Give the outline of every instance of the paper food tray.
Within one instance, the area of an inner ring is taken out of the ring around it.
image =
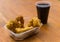
[[[36,33],[40,30],[38,29],[40,28],[36,27],[30,30],[17,34],[8,29],[5,25],[4,28],[8,30],[10,34],[10,36],[14,38],[16,40],[22,40],[27,37]]]

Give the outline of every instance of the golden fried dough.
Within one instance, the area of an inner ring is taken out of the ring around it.
[[[33,27],[39,27],[41,24],[41,22],[38,18],[34,17],[33,20]]]
[[[6,27],[15,33],[19,33],[24,32],[31,29],[35,27],[40,27],[41,25],[41,23],[40,19],[39,19],[36,17],[32,18],[27,25],[27,27],[25,26],[24,28],[24,21],[23,16],[19,16],[14,20],[9,21],[6,25]]]
[[[15,32],[15,28],[18,28],[20,26],[18,22],[16,21],[10,20],[12,21],[9,21],[6,25],[6,27],[14,32]]]
[[[16,33],[21,33],[29,30],[33,28],[34,27],[27,27],[23,28],[17,28],[15,29]]]
[[[29,22],[27,26],[30,27],[31,26],[35,27],[39,27],[41,23],[41,22],[37,17],[33,17],[35,18],[32,18]]]
[[[23,28],[24,26],[24,21],[23,16],[18,16],[16,19],[19,24],[20,22],[20,27]]]
[[[27,25],[29,27],[33,26],[33,19],[31,19]]]

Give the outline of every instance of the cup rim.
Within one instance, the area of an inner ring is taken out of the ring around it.
[[[38,1],[34,4],[37,6],[40,6],[37,4],[41,4],[44,3],[49,5],[47,6],[51,6],[51,3],[48,1]]]

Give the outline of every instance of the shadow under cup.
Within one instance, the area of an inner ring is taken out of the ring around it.
[[[50,3],[46,1],[38,1],[40,2],[36,2],[37,14],[39,19],[41,20],[42,24],[47,24],[48,16],[50,7]]]

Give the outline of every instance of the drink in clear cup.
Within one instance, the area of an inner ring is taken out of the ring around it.
[[[47,24],[48,16],[50,7],[50,3],[46,1],[39,1],[37,2],[36,3],[37,13],[38,17],[41,21],[43,24]]]

